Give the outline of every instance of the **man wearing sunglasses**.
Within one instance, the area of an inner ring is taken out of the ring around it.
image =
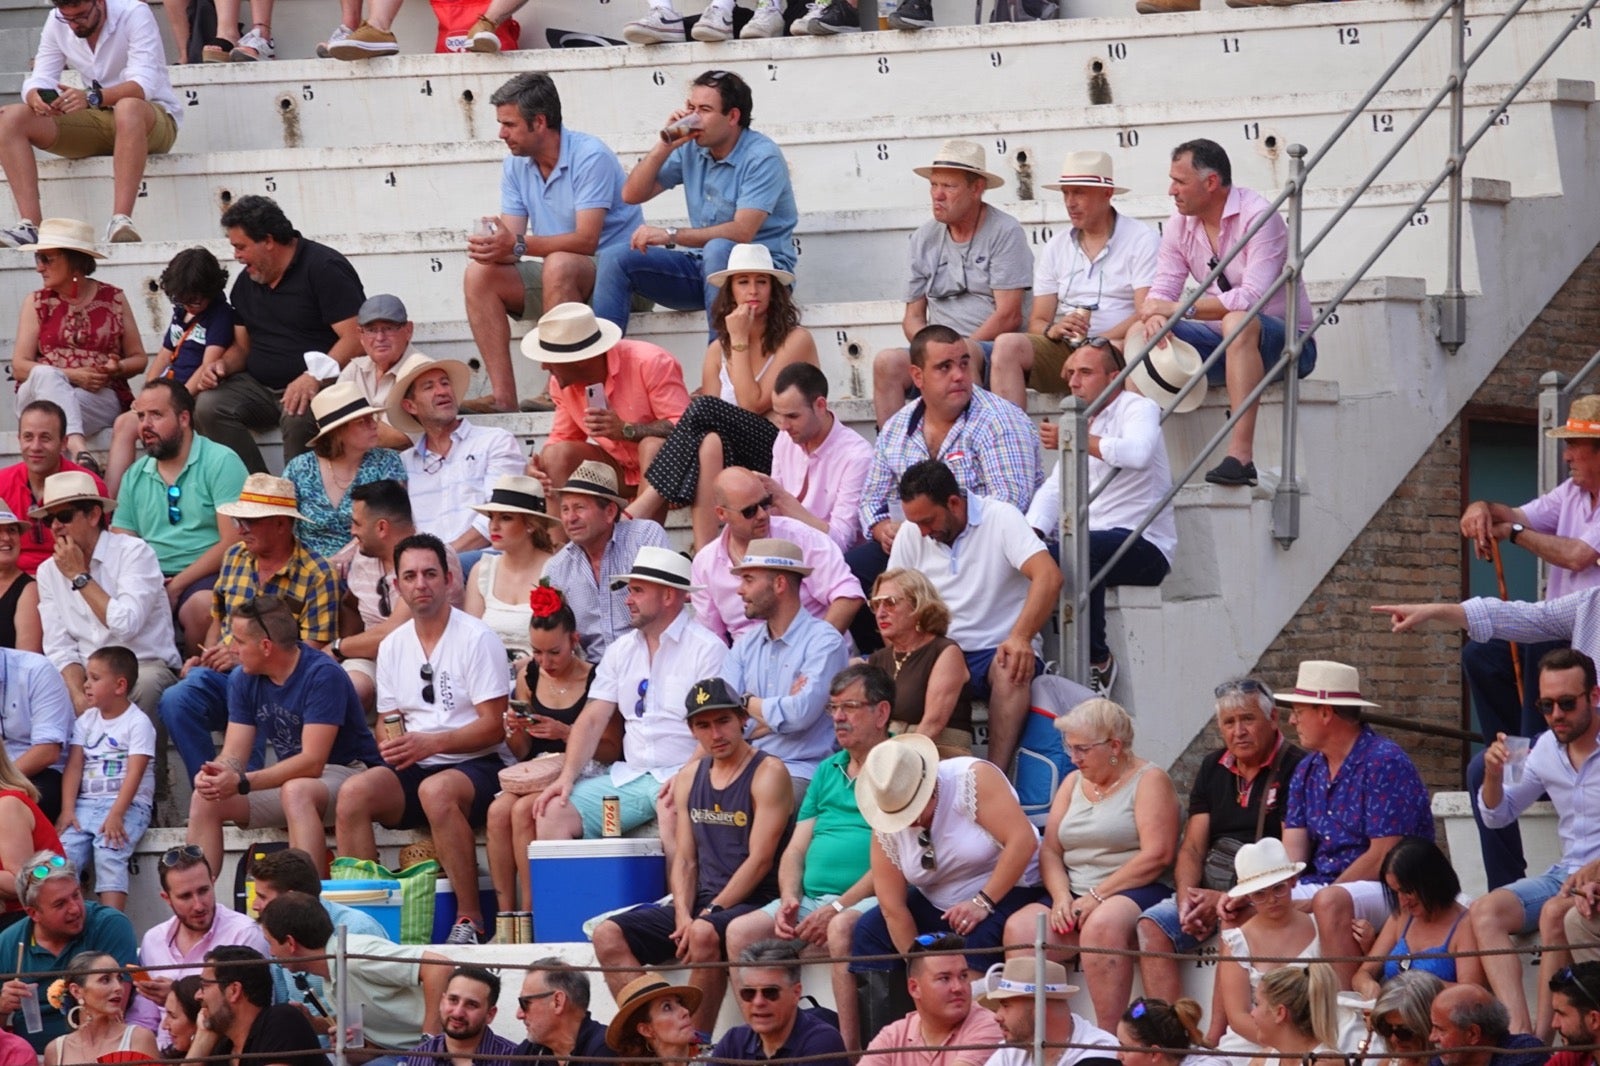
[[[567,1063],[571,1058],[592,1059],[612,1058],[617,1054],[606,1042],[607,1027],[590,1017],[591,983],[589,974],[554,956],[548,956],[529,963],[517,998],[519,1018],[524,1024],[528,1037],[514,1049],[519,1061],[528,1061],[530,1066],[550,1066]],[[409,1066],[430,1066],[423,1063],[413,1063]]]
[[[755,1062],[799,1058],[808,1060],[808,1066],[849,1066],[841,1034],[814,1011],[802,1011],[799,1005],[803,990],[798,946],[794,941],[768,940],[749,945],[738,957],[736,980],[738,1003],[746,1024],[731,1028],[714,1046],[710,1059],[715,1062]]]
[[[79,714],[90,706],[84,686],[86,660],[98,649],[112,644],[127,647],[139,662],[139,676],[130,696],[141,709],[157,707],[163,692],[176,682],[179,665],[169,604],[162,592],[163,577],[156,553],[141,538],[108,531],[108,515],[115,502],[101,495],[87,473],[63,472],[46,478],[43,503],[29,512],[31,518],[48,522],[55,536],[52,558],[39,567],[40,613],[44,631],[44,652],[61,673]]]

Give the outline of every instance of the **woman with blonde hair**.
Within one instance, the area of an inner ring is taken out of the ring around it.
[[[1344,1058],[1337,1045],[1338,1035],[1337,1003],[1338,980],[1333,968],[1325,963],[1311,963],[1305,966],[1284,966],[1267,974],[1261,979],[1253,1012],[1265,1054],[1252,1060],[1251,1066],[1264,1066],[1270,1058],[1276,1057],[1280,1066],[1298,1066],[1307,1059],[1319,1057]]]
[[[887,673],[895,683],[895,716],[891,724],[891,733],[918,732],[933,738],[942,757],[972,754],[972,696],[969,670],[961,648],[946,637],[951,612],[930,581],[919,571],[891,568],[876,580],[869,603],[886,646],[869,655],[866,661]]]
[[[0,744],[0,905],[0,929],[26,916],[19,896],[19,878],[30,857],[42,851],[65,854],[52,822],[39,807],[40,790],[13,764],[4,746]]]
[[[1070,958],[1081,947],[1137,949],[1135,929],[1142,912],[1172,894],[1171,870],[1178,848],[1180,809],[1175,787],[1166,772],[1133,753],[1134,725],[1124,708],[1107,699],[1090,699],[1055,721],[1076,769],[1066,777],[1053,800],[1042,838],[1040,868],[1051,903],[1026,906],[1013,915],[1005,928],[1005,944],[1032,942],[1038,914],[1047,912],[1047,941],[1057,959]],[[1130,998],[1135,957],[1097,952],[1084,954],[1081,960],[1094,1007],[1097,1026],[1114,1029]]]
[[[463,608],[489,625],[515,661],[525,661],[532,651],[528,629],[533,618],[532,596],[554,551],[549,530],[560,521],[548,512],[542,484],[537,479],[520,475],[505,475],[495,479],[489,500],[471,509],[488,517],[490,546],[499,554],[482,554],[467,576]]]
[[[57,979],[46,992],[52,1004],[65,1015],[71,1030],[47,1044],[42,1057],[43,1066],[75,1066],[79,1064],[152,1061],[161,1058],[153,1031],[123,1020],[133,991],[127,975],[112,956],[102,952],[84,951],[71,958],[65,976]]]

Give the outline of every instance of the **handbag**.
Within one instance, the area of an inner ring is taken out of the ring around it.
[[[1247,842],[1232,838],[1222,838],[1211,845],[1204,856],[1202,868],[1201,886],[1207,890],[1225,892],[1234,887],[1237,882],[1235,859],[1238,852]],[[1279,753],[1275,752],[1272,758],[1263,770],[1263,777],[1269,791],[1263,794],[1259,805],[1257,823],[1253,840],[1257,842],[1261,839],[1270,798],[1270,788],[1275,771]]]
[[[559,777],[564,765],[564,755],[547,752],[532,759],[505,767],[498,772],[501,789],[510,794],[521,796],[536,795]]]

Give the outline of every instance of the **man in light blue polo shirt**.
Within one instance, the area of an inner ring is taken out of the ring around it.
[[[239,499],[248,470],[234,450],[197,434],[193,428],[194,396],[173,378],[148,381],[133,405],[144,455],[129,468],[118,489],[118,507],[113,513],[113,532],[130,534],[147,542],[156,554],[163,575],[169,604],[177,613],[178,637],[185,655],[202,646],[210,621],[210,596],[196,595],[212,588],[224,551],[236,537],[231,520],[217,514],[216,505]]]
[[[628,175],[622,194],[629,203],[641,204],[680,184],[684,187],[690,226],[686,228],[640,225],[632,234],[630,247],[607,247],[601,253],[593,303],[596,315],[627,329],[630,300],[637,295],[676,310],[710,309],[718,290],[704,279],[726,268],[733,245],[743,243],[766,244],[778,269],[792,271],[796,259],[792,240],[798,214],[786,161],[776,143],[750,128],[753,103],[750,87],[736,74],[716,69],[702,74],[693,81],[686,106],[669,117],[666,128],[677,136],[654,145]]]
[[[517,392],[510,357],[510,332],[507,315],[535,322],[546,309],[567,302],[588,303],[595,288],[597,254],[608,247],[625,248],[631,235],[644,222],[641,208],[622,199],[624,172],[613,151],[595,136],[563,128],[561,102],[551,78],[543,73],[523,73],[505,82],[492,96],[501,138],[510,153],[503,163],[500,215],[491,232],[476,231],[468,236],[469,264],[464,276],[465,309],[472,334],[490,379],[492,399],[462,405],[466,412],[518,410]]]

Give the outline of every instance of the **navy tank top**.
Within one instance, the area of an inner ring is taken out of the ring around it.
[[[748,856],[750,836],[756,816],[751,785],[759,765],[772,755],[757,750],[745,768],[725,789],[713,788],[710,775],[713,760],[709,755],[702,758],[689,793],[687,811],[692,824],[699,878],[696,909],[702,908],[725,886]],[[740,902],[762,906],[778,897],[778,860],[792,832],[792,815],[767,873],[750,895]]]

